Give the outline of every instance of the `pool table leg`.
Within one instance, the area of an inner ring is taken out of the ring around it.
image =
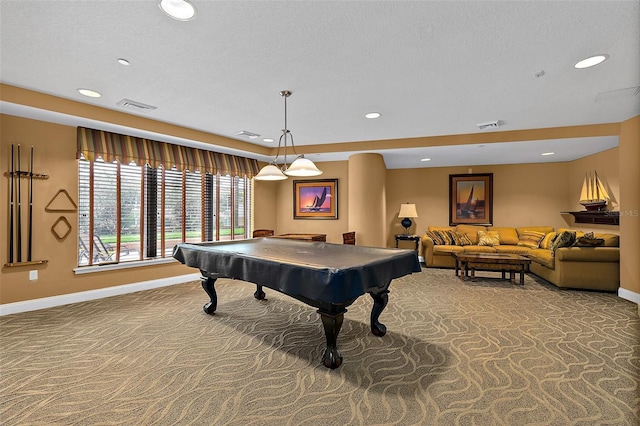
[[[266,295],[263,290],[263,288],[261,285],[257,285],[257,289],[254,293],[254,297],[259,300],[264,300],[266,296]]]
[[[210,298],[210,302],[206,303],[203,307],[204,312],[212,316],[217,308],[217,296],[216,291],[214,285],[217,278],[205,277],[204,276],[201,278],[203,290],[208,294]]]
[[[388,302],[388,295],[389,291],[387,290],[378,293],[370,293],[371,297],[372,297],[374,302],[371,313],[371,330],[374,335],[382,337],[386,334],[386,326],[379,322],[379,318],[382,312],[386,306]]]
[[[342,324],[345,310],[339,313],[330,313],[318,310],[324,327],[327,346],[323,354],[322,361],[325,367],[333,369],[337,368],[342,364],[343,358],[337,348],[337,337],[340,331]]]

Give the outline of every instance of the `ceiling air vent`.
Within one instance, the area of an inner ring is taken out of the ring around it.
[[[485,123],[477,124],[476,126],[481,130],[489,129],[493,128],[497,128],[502,124],[500,120],[496,120],[496,121]]]
[[[236,136],[245,136],[251,139],[255,139],[259,137],[260,135],[255,133],[244,130],[235,133]]]
[[[157,107],[128,99],[124,99],[116,104],[120,107],[134,111],[143,112],[148,112],[157,109]]]

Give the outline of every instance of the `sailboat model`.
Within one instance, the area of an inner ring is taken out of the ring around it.
[[[580,197],[580,204],[584,206],[587,211],[600,211],[606,206],[610,197],[599,178],[596,171],[593,176],[590,174],[586,175],[583,184]]]

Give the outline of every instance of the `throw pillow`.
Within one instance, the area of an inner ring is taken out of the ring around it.
[[[440,237],[443,241],[444,246],[445,245],[456,245],[455,239],[452,237],[449,230],[438,230],[436,231],[435,231]]]
[[[426,235],[434,242],[434,245],[443,245],[445,244],[441,237],[438,235],[436,231],[426,231]]]
[[[571,247],[575,243],[576,239],[576,231],[564,231],[557,235],[553,241],[551,246],[552,256],[554,256],[557,249],[563,247]]]
[[[595,237],[593,232],[589,232],[580,237],[579,237],[575,243],[576,246],[581,247],[588,247],[599,246],[604,244],[604,239]]]
[[[551,245],[553,241],[556,236],[556,232],[550,232],[545,235],[545,236],[541,242],[540,241],[539,247],[543,249],[551,249]]]
[[[478,246],[493,246],[500,245],[499,233],[496,231],[478,231]]]
[[[534,249],[538,248],[545,236],[545,234],[541,232],[533,231],[526,231],[521,236],[517,245],[527,247]]]
[[[456,233],[457,236],[459,241],[458,245],[463,246],[469,245],[473,245],[473,243],[471,239],[465,234],[463,233]]]

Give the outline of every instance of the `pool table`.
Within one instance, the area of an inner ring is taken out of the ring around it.
[[[373,300],[371,315],[371,328],[373,335],[382,336],[386,333],[386,327],[378,320],[388,301],[389,286],[392,280],[421,270],[415,250],[379,248],[272,238],[255,238],[243,240],[197,243],[193,244],[181,243],[174,247],[173,257],[187,266],[198,268],[202,274],[202,287],[211,300],[202,307],[207,314],[213,314],[217,307],[217,295],[214,285],[217,278],[232,278],[254,283],[257,287],[254,298],[265,299],[264,286],[292,297],[318,309],[325,333],[327,346],[322,357],[323,364],[329,368],[338,368],[343,361],[336,344],[346,308],[362,295],[369,292]]]

